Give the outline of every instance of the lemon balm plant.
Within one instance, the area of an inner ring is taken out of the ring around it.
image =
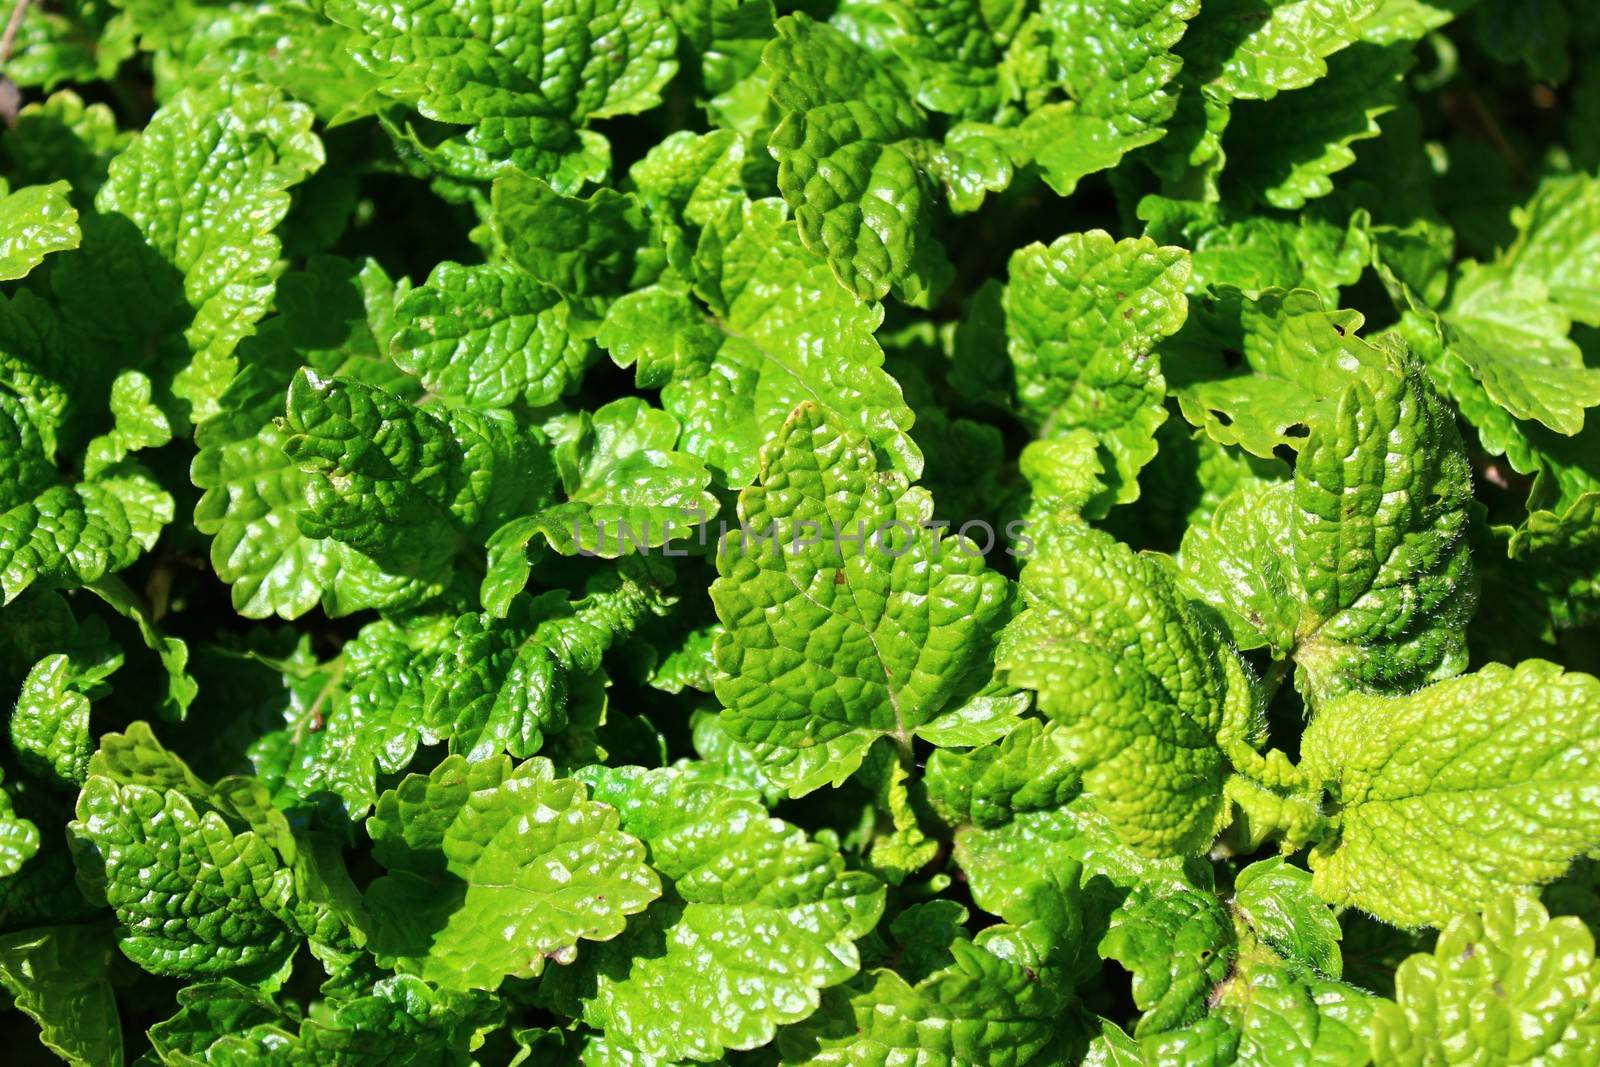
[[[1600,1061],[1600,628],[1600,39],[1578,0],[281,0],[65,0],[10,4],[0,112],[0,630],[0,975],[24,1049],[77,1064],[599,1065],[1590,1064]]]

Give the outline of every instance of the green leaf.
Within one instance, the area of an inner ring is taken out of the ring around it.
[[[229,1053],[266,1060],[269,1047],[292,1047],[293,1036],[287,1028],[293,1024],[265,993],[229,979],[197,982],[176,992],[177,1012],[148,1030],[152,1048],[162,1063],[204,1062],[203,1058],[215,1049],[219,1056]]]
[[[244,345],[250,359],[219,402],[220,413],[196,429],[198,452],[191,467],[191,480],[204,491],[195,508],[195,528],[213,538],[210,549],[213,570],[231,586],[234,609],[245,616],[296,618],[319,604],[332,616],[372,607],[400,608],[419,599],[426,590],[422,580],[386,571],[369,557],[333,538],[309,538],[297,523],[311,479],[284,452],[286,433],[275,421],[284,414],[285,394],[300,366],[310,364],[323,374],[338,374],[409,395],[408,381],[380,359],[395,298],[394,286],[375,263],[356,264],[328,259],[312,262],[310,271],[286,274],[279,282],[279,301],[297,313],[271,319]]]
[[[209,0],[179,0],[175,3],[168,3],[161,0],[119,0],[115,6],[122,10],[125,24],[123,31],[136,37],[141,48],[153,52],[163,49],[187,32],[191,32],[206,21]]]
[[[311,478],[305,484],[305,508],[296,516],[302,533],[310,539],[334,538],[373,560],[389,572],[411,577],[438,591],[450,582],[455,555],[465,546],[483,540],[510,517],[547,500],[548,482],[538,476],[541,466],[548,470],[543,441],[518,428],[506,413],[451,409],[441,418],[390,393],[353,380],[323,379],[308,369],[294,377],[288,392],[284,453]]]
[[[1209,1000],[1210,1014],[1182,1029],[1144,1034],[1134,1039],[1113,1024],[1105,1023],[1102,1035],[1091,1049],[1086,1064],[1136,1065],[1229,1063],[1249,1067],[1274,1067],[1283,1062],[1326,1064],[1341,1067],[1363,1067],[1373,1061],[1366,1041],[1377,999],[1345,983],[1321,979],[1304,968],[1285,963],[1270,953],[1257,949],[1241,957],[1229,976],[1215,987]]]
[[[930,139],[929,119],[893,74],[845,35],[800,13],[779,19],[776,38],[767,46],[762,63],[771,76],[769,106],[780,118],[769,139],[769,149],[778,162],[778,186],[794,212],[805,246],[826,257],[838,281],[862,300],[879,300],[889,293],[914,306],[928,306],[950,282],[953,268],[933,232],[936,190],[929,178],[936,175],[949,185],[958,207],[975,208],[984,191],[1003,190],[1012,177],[1009,158],[994,139],[953,136],[942,144]]]
[[[1243,962],[1213,995],[1217,1005],[1214,1017],[1227,1021],[1238,1031],[1237,1063],[1246,1067],[1267,1067],[1284,1061],[1356,1067],[1369,1063],[1368,1035],[1378,1000],[1357,987],[1319,977],[1304,968],[1270,959]]]
[[[37,825],[32,821],[17,814],[14,808],[11,790],[0,790],[0,879],[10,879],[39,852],[40,836]]]
[[[459,529],[451,510],[461,486],[462,450],[443,421],[387,393],[352,382],[327,381],[307,370],[291,381],[283,427],[287,434],[283,448],[290,460],[312,477],[306,484],[306,508],[299,517],[301,531],[310,538],[333,538],[369,555],[375,551],[389,556],[390,569],[434,579],[452,559]]]
[[[376,857],[389,872],[367,889],[366,904],[373,917],[372,950],[381,958],[448,988],[494,990],[506,976],[538,977],[548,959],[570,964],[581,940],[604,941],[621,934],[628,917],[661,895],[660,881],[644,860],[646,851],[636,838],[620,829],[615,809],[589,799],[587,786],[577,780],[556,777],[548,760],[532,760],[514,767],[507,756],[470,764],[459,756],[449,756],[428,775],[412,774],[382,796],[367,825]]]
[[[1117,909],[1098,948],[1102,958],[1113,959],[1133,973],[1132,993],[1136,1007],[1143,1013],[1134,1030],[1135,1037],[1178,1029],[1204,1017],[1215,988],[1229,975],[1237,952],[1231,920],[1219,900],[1212,894],[1182,889],[1173,892],[1140,885]]]
[[[39,1036],[45,1047],[74,1067],[120,1067],[124,1061],[121,1029],[115,995],[108,974],[114,948],[107,928],[92,926],[56,926],[19,931],[0,938],[0,983],[14,999],[15,1007],[32,1018],[39,1028]]]
[[[704,458],[728,487],[743,487],[756,477],[759,453],[801,401],[812,402],[867,438],[911,477],[922,470],[922,456],[908,433],[913,418],[896,381],[883,370],[883,353],[873,335],[884,315],[878,306],[858,302],[836,285],[821,262],[805,250],[780,201],[742,202],[720,214],[703,233],[695,256],[700,300],[662,288],[645,288],[620,299],[611,309],[597,339],[619,365],[634,366],[640,386],[662,386],[662,405],[684,425],[684,450]]]
[[[106,650],[98,657],[90,658],[58,653],[42,658],[28,673],[10,720],[10,742],[25,766],[61,785],[83,784],[94,746],[89,723],[91,699],[105,693],[104,679],[121,664],[121,656]]]
[[[1521,579],[1533,581],[1535,590],[1545,598],[1552,620],[1561,627],[1569,628],[1591,624],[1600,614],[1600,491],[1582,492],[1564,506],[1558,501],[1559,510],[1541,509],[1530,512],[1522,528],[1514,532],[1509,546]]]
[[[1545,459],[1534,439],[1546,434],[1531,423],[1521,423],[1490,398],[1482,383],[1473,376],[1471,369],[1460,355],[1446,347],[1444,324],[1436,313],[1415,303],[1415,294],[1402,292],[1410,306],[1393,330],[1426,363],[1435,386],[1455,403],[1459,412],[1476,430],[1479,441],[1488,453],[1506,456],[1513,469],[1526,472],[1541,471]]]
[[[648,681],[652,687],[675,695],[690,690],[710,693],[715,670],[713,652],[714,643],[721,630],[720,623],[712,622],[679,635],[681,642],[670,647],[660,649],[661,658],[651,672]]]
[[[1222,94],[1233,99],[1269,99],[1283,91],[1305,88],[1328,74],[1327,59],[1359,39],[1363,24],[1378,7],[1378,0],[1223,0],[1205,5],[1179,48],[1187,63]]]
[[[872,839],[866,862],[870,871],[892,885],[901,885],[935,859],[940,843],[927,833],[921,825],[911,788],[910,772],[885,749],[879,748],[881,755],[864,774],[862,778],[873,781],[877,808],[887,815],[887,824],[879,826]]]
[[[1600,738],[1595,729],[1600,680],[1532,659],[1513,669],[1499,664],[1401,696],[1348,695],[1324,706],[1303,735],[1302,754],[1309,772],[1327,784],[1336,803],[1338,834],[1312,851],[1311,862],[1317,894],[1340,906],[1354,905],[1397,925],[1442,924],[1459,911],[1482,907],[1501,891],[1531,887],[1558,878],[1574,858],[1600,845],[1600,821],[1594,801],[1600,794],[1595,755]]]
[[[1004,631],[995,662],[1004,681],[1036,690],[1040,710],[1064,727],[1073,762],[1081,769],[1083,789],[1129,847],[1151,854],[1199,852],[1211,839],[1223,814],[1221,791],[1226,762],[1221,745],[1239,749],[1258,739],[1260,711],[1249,671],[1210,622],[1189,607],[1166,568],[1152,558],[1137,555],[1104,533],[1066,525],[1023,567],[1021,590],[1026,608]]]
[[[400,605],[420,598],[423,584],[404,575],[391,574],[358,550],[330,538],[311,538],[302,533],[296,518],[305,506],[305,486],[309,479],[284,451],[285,433],[269,424],[239,440],[209,442],[196,458],[190,476],[204,492],[196,509],[196,529],[212,536],[211,560],[218,577],[231,585],[235,610],[246,617],[299,617],[320,603],[330,615],[345,615],[367,607]]]
[[[565,597],[557,592],[555,605],[547,605],[548,598],[522,602],[524,610],[505,620],[476,615],[463,615],[452,628],[450,646],[434,664],[423,721],[434,736],[449,738],[453,749],[477,760],[505,750],[520,758],[540,750],[546,733],[557,733],[567,725],[567,689],[564,669],[548,646],[535,638],[541,611],[565,606]]]
[[[1153,434],[1165,419],[1165,383],[1153,351],[1160,340],[1179,331],[1187,311],[1184,289],[1190,271],[1186,252],[1141,238],[1116,242],[1104,230],[1065,236],[1048,245],[1032,244],[1013,254],[1005,297],[1006,327],[1016,379],[1016,401],[1025,418],[1045,436],[1080,428],[1094,431],[1113,461],[1119,503],[1137,498],[1137,473],[1157,453]]]
[[[0,515],[0,584],[8,601],[40,576],[83,584],[127,566],[142,552],[153,545],[162,527],[172,518],[172,499],[139,467],[132,466],[74,486],[54,486],[32,498],[16,503]]]
[[[353,34],[347,27],[326,20],[314,0],[286,0],[269,8],[241,9],[226,5],[207,6],[214,19],[205,33],[192,25],[181,30],[169,53],[163,56],[171,66],[182,68],[176,76],[202,84],[207,79],[243,75],[266,84],[312,106],[320,119],[333,126],[356,115],[370,114],[372,93],[378,83],[371,73],[363,69],[352,54]]]
[[[1090,1044],[1083,1061],[1084,1067],[1144,1067],[1148,1062],[1143,1047],[1116,1024],[1104,1018],[1100,1019],[1101,1031]]]
[[[261,784],[250,778],[224,779],[213,789],[158,744],[146,724],[135,722],[125,734],[103,735],[68,831],[84,894],[117,912],[117,945],[129,958],[152,973],[192,978],[228,976],[275,985],[286,974],[292,955],[306,937],[323,944],[347,938],[335,884],[321,880],[334,875],[297,841],[283,815],[270,807]]]
[[[817,1010],[821,990],[846,982],[860,968],[856,942],[876,924],[883,910],[884,889],[871,875],[847,871],[838,850],[769,815],[750,791],[695,769],[596,768],[582,772],[598,798],[620,810],[623,830],[645,841],[651,867],[660,875],[664,893],[620,938],[580,954],[577,966],[546,976],[566,978],[559,996],[574,996],[585,1023],[605,1029],[609,1040],[659,1060],[717,1060],[725,1049],[751,1049],[772,1040],[778,1025],[799,1021]]]
[[[0,992],[29,1061],[32,1020],[69,1060],[276,1067],[550,1065],[1359,1067],[1372,1062],[1596,1060],[1592,948],[1574,936],[1434,949],[1441,927],[1512,892],[1599,921],[1600,681],[1600,243],[1600,31],[1572,0],[59,0],[0,8],[0,314],[0,814]],[[1400,963],[1417,952],[1480,981],[1461,995],[1417,987]]]
[[[366,625],[340,649],[338,658],[322,664],[298,653],[285,666],[286,703],[284,728],[263,734],[250,749],[259,775],[294,796],[310,800],[325,792],[337,796],[351,817],[363,815],[379,798],[378,775],[401,772],[415,755],[423,729],[423,689],[433,656],[447,646],[452,635],[445,619],[424,617],[400,625],[383,619]]]
[[[686,53],[699,61],[701,86],[709,94],[724,94],[753,74],[759,65],[763,47],[772,35],[775,16],[771,0],[669,0],[664,6],[678,31],[680,43]]]
[[[911,0],[893,9],[905,32],[892,39],[892,46],[911,73],[917,102],[932,111],[977,120],[992,118],[1002,99],[998,65],[1001,51],[996,42],[1005,35],[988,21],[989,12],[980,0],[941,3],[930,0]]]
[[[927,118],[896,78],[843,34],[802,14],[781,18],[762,59],[770,79],[768,108],[781,116],[768,144],[779,165],[779,186],[793,211],[806,246],[826,257],[842,285],[864,300],[879,300],[893,290],[906,302],[927,304],[948,281],[952,270],[941,246],[929,235],[934,217],[931,198],[909,149],[926,132]]]
[[[1456,235],[1449,226],[1424,219],[1404,227],[1390,226],[1367,226],[1362,212],[1352,216],[1352,223],[1361,226],[1370,239],[1370,265],[1375,266],[1382,281],[1393,291],[1398,280],[1431,305],[1443,304],[1451,279],[1451,271],[1456,249]]]
[[[1373,1016],[1372,1050],[1378,1061],[1404,1067],[1467,1064],[1484,1055],[1506,1063],[1579,1063],[1600,1055],[1600,967],[1595,962],[1594,936],[1577,917],[1551,918],[1536,900],[1504,895],[1485,902],[1482,912],[1457,916],[1442,930],[1433,953],[1411,955],[1397,969],[1395,1002],[1381,1001]]]
[[[1062,66],[1061,81],[1081,113],[1106,121],[1130,149],[1160,136],[1159,126],[1173,113],[1176,101],[1167,88],[1182,62],[1168,51],[1184,36],[1188,21],[1196,16],[1202,6],[1192,0],[1143,0],[1112,6],[1086,3],[1081,0],[1047,0],[1041,12],[1054,32],[1051,41],[1053,55]]]
[[[1170,854],[1154,858],[1123,843],[1109,821],[1081,796],[1064,805],[1052,800],[1033,810],[1019,810],[999,825],[959,827],[955,835],[953,855],[968,880],[975,904],[994,915],[1014,914],[1039,892],[1039,888],[1058,879],[1056,872],[1076,865],[1081,868],[1083,886],[1103,900],[1107,885],[1118,891],[1109,895],[1112,903],[1142,883],[1174,890],[1210,888],[1211,875],[1203,860],[1181,859]],[[1072,767],[1058,754],[1056,763],[1044,771],[1059,791],[1072,783]]]
[[[1148,164],[1155,173],[1194,196],[1213,201],[1220,199],[1219,175],[1226,162],[1222,138],[1231,118],[1232,98],[1219,86],[1201,83],[1203,69],[1216,76],[1216,67],[1204,68],[1186,59],[1187,70],[1181,72],[1176,84],[1180,90],[1177,110],[1169,121],[1169,134],[1145,152]]]
[[[731,130],[715,130],[701,135],[685,130],[667,136],[629,169],[629,175],[672,266],[687,275],[693,272],[691,260],[700,232],[728,210],[736,210],[746,199],[746,172],[757,163],[750,155],[745,140]],[[743,7],[757,8],[766,6],[766,0],[758,0]],[[759,48],[754,57],[759,63]]]
[[[1081,1040],[1071,1004],[1073,986],[1078,978],[1083,925],[1077,865],[1067,860],[1006,904],[1005,924],[988,926],[971,939],[959,925],[932,926],[923,915],[903,911],[890,926],[890,935],[901,944],[892,957],[902,970],[877,969],[826,995],[820,1011],[802,1025],[785,1030],[778,1041],[786,1061],[815,1064],[893,1061],[931,1048],[954,1061],[1013,1064],[1066,1063]]]
[[[1041,174],[1056,193],[1064,197],[1072,194],[1083,177],[1115,167],[1129,148],[1126,139],[1118,135],[1106,121],[1081,113],[1070,103],[1055,103],[1034,111],[1016,130],[1013,151],[1037,166]]]
[[[496,232],[512,261],[539,282],[572,299],[613,297],[627,290],[636,273],[636,255],[648,237],[638,199],[603,187],[584,199],[563,195],[541,180],[514,172],[494,181],[491,216]]]
[[[723,726],[736,739],[758,747],[767,774],[799,797],[827,783],[839,784],[855,771],[876,739],[887,736],[908,752],[914,737],[926,737],[988,678],[989,640],[1009,601],[1006,580],[986,567],[975,545],[932,526],[932,500],[896,471],[880,470],[866,438],[838,426],[816,407],[802,404],[764,454],[761,482],[739,494],[739,530],[727,533],[719,547],[711,597],[725,628],[716,645],[716,693],[725,708]]]
[[[300,1037],[307,1060],[350,1065],[377,1062],[427,1062],[435,1056],[449,1060],[462,1056],[479,1042],[481,1034],[500,1021],[502,1009],[491,997],[476,993],[465,994],[434,986],[410,975],[398,975],[377,981],[370,990],[337,1003],[333,1012],[301,1022]]]
[[[935,142],[923,147],[920,162],[928,177],[938,183],[951,210],[959,215],[977,211],[983,204],[988,194],[1005,192],[1012,178],[1014,166],[1014,146],[997,127],[986,123],[961,123],[948,130],[942,143]]]
[[[229,980],[196,983],[177,992],[178,1013],[149,1029],[150,1042],[163,1063],[250,1063],[279,1067],[308,1062],[346,1067],[375,1062],[391,1062],[411,1067],[456,1061],[478,1042],[481,1032],[496,1024],[502,1014],[491,997],[481,992],[462,993],[441,989],[411,975],[395,975],[345,995],[322,1001],[311,1016],[301,1020],[256,990]]]
[[[111,11],[101,6],[75,3],[65,10],[48,10],[34,5],[22,10],[14,42],[16,52],[7,64],[7,77],[20,86],[38,86],[47,89],[61,82],[72,80],[91,82],[112,76],[118,65],[133,53],[134,43],[131,29],[119,26]]]
[[[520,759],[539,751],[546,738],[568,727],[571,690],[582,675],[594,674],[610,645],[629,634],[647,614],[663,614],[669,603],[661,587],[670,577],[634,558],[590,580],[585,597],[573,602],[562,589],[510,601],[504,619],[481,613],[458,617],[427,677],[421,721],[432,738],[448,738],[451,750],[476,761],[505,750]]]
[[[6,613],[7,626],[0,630],[0,676],[19,684],[41,659],[60,651],[79,653],[87,660],[104,653],[115,654],[109,647],[109,635],[99,621],[80,622],[75,616],[66,597],[59,591],[38,587],[8,605]]]
[[[1449,352],[1466,364],[1489,398],[1515,418],[1536,420],[1558,433],[1573,435],[1583,428],[1586,409],[1600,403],[1600,369],[1585,367],[1582,352],[1568,337],[1571,323],[1563,309],[1551,301],[1544,283],[1534,275],[1501,266],[1482,267],[1469,261],[1457,277],[1449,307],[1441,313]]]
[[[665,555],[686,555],[687,549],[663,549],[672,541],[686,538],[716,514],[718,502],[706,489],[712,477],[698,457],[676,449],[680,428],[672,416],[630,396],[612,402],[594,412],[565,418],[556,452],[567,499],[503,524],[488,540],[488,569],[480,591],[483,605],[492,615],[503,616],[515,594],[525,587],[531,566],[530,549],[538,538],[562,555],[618,556],[660,548]]]
[[[1251,864],[1240,871],[1235,879],[1232,906],[1250,925],[1258,937],[1285,959],[1305,964],[1326,977],[1337,978],[1342,976],[1341,928],[1332,911],[1313,895],[1313,875],[1278,856]]]
[[[1329,59],[1327,75],[1312,85],[1275,98],[1269,103],[1247,103],[1236,106],[1225,147],[1240,166],[1231,173],[1273,207],[1293,210],[1334,191],[1333,176],[1357,160],[1352,144],[1379,136],[1377,119],[1400,104],[1401,78],[1413,60],[1408,46],[1386,48],[1359,42]]]
[[[445,262],[434,269],[426,284],[406,295],[394,310],[399,328],[393,342],[395,364],[419,378],[428,391],[449,403],[484,409],[507,407],[519,400],[533,407],[551,403],[576,386],[594,353],[561,295],[522,273],[497,266],[464,266]]]
[[[33,582],[42,578],[70,584],[86,584],[127,566],[153,545],[163,526],[173,518],[173,501],[143,468],[129,462],[98,470],[87,480],[65,484],[47,456],[45,445],[22,403],[7,394],[0,394],[0,439],[7,453],[0,461],[0,589],[5,603],[14,599]]]
[[[1228,495],[1242,486],[1279,482],[1289,478],[1289,466],[1279,459],[1263,460],[1238,450],[1220,445],[1202,431],[1196,431],[1181,419],[1167,421],[1157,433],[1159,450],[1155,459],[1141,473],[1141,514],[1113,514],[1114,532],[1129,540],[1142,540],[1154,545],[1177,546],[1188,527],[1208,524]],[[1129,529],[1131,519],[1137,519],[1138,534]]]
[[[77,211],[68,201],[68,182],[60,181],[47,185],[34,185],[0,195],[0,281],[14,280],[25,276],[49,254],[78,248],[81,240]]]
[[[1533,277],[1544,284],[1552,300],[1577,321],[1600,327],[1600,297],[1595,294],[1600,285],[1600,177],[1579,173],[1546,179],[1526,206],[1515,210],[1512,216],[1520,234],[1503,259],[1514,272]]]
[[[1166,360],[1183,416],[1221,445],[1235,445],[1258,458],[1272,458],[1279,446],[1298,451],[1310,431],[1310,419],[1326,420],[1337,394],[1348,388],[1355,369],[1383,361],[1374,346],[1354,337],[1364,320],[1358,312],[1326,309],[1321,299],[1306,291],[1266,291],[1252,300],[1240,300],[1238,295],[1225,290],[1209,308],[1210,315],[1190,317],[1188,327],[1168,344],[1177,357]],[[1230,346],[1241,355],[1246,368],[1235,374],[1228,374],[1214,347]],[[1341,365],[1340,355],[1348,356],[1349,369]],[[1190,334],[1198,351],[1189,352]]]
[[[950,825],[1001,826],[1023,812],[1057,809],[1079,791],[1068,732],[1061,724],[1027,718],[995,743],[966,750],[940,749],[929,755],[923,782],[929,804]]]
[[[1329,73],[1328,58],[1360,39],[1364,20],[1373,13],[1380,0],[1222,0],[1204,5],[1175,49],[1183,62],[1177,111],[1169,121],[1170,134],[1155,152],[1151,166],[1165,178],[1216,200],[1218,176],[1226,161],[1222,135],[1231,123],[1235,100],[1270,100],[1282,91],[1305,89]]]
[[[1027,479],[1031,491],[1026,529],[1045,533],[1061,522],[1073,522],[1085,518],[1102,518],[1112,503],[1106,468],[1099,456],[1099,444],[1093,431],[1079,427],[1046,439],[1032,442],[1025,446],[1018,462],[1019,472]]]
[[[1277,660],[1292,655],[1299,640],[1302,610],[1294,561],[1293,534],[1295,523],[1293,495],[1279,485],[1246,483],[1221,501],[1207,524],[1193,524],[1184,535],[1181,553],[1183,589],[1214,608],[1227,626],[1234,644],[1241,649],[1267,647]]]
[[[1179,393],[1185,415],[1221,443],[1236,443],[1262,457],[1281,445],[1300,449],[1292,486],[1242,487],[1235,502],[1218,510],[1209,527],[1194,527],[1185,537],[1182,574],[1186,588],[1223,614],[1241,647],[1268,646],[1278,658],[1293,656],[1298,689],[1315,703],[1352,689],[1398,692],[1459,672],[1466,663],[1462,626],[1473,605],[1469,549],[1465,539],[1470,473],[1452,417],[1401,344],[1387,336],[1372,344],[1355,336],[1362,317],[1352,312],[1327,312],[1311,293],[1270,293],[1244,307],[1244,359],[1256,373],[1201,381]]]
[[[645,111],[660,100],[660,91],[677,70],[673,24],[653,1],[621,3],[616,0],[563,0],[559,4],[489,14],[464,0],[405,0],[398,4],[364,0],[336,0],[325,5],[328,17],[356,32],[349,45],[358,64],[379,81],[379,93],[435,122],[462,128],[433,143],[418,136],[403,116],[392,120],[395,133],[411,143],[434,168],[454,177],[483,182],[512,167],[547,181],[560,192],[573,192],[585,181],[603,177],[610,158],[606,138],[585,128],[593,120]]]
[[[215,413],[220,396],[237,369],[234,350],[269,308],[273,295],[273,269],[281,247],[274,231],[290,207],[289,189],[323,164],[323,147],[311,130],[313,112],[262,87],[221,87],[203,92],[186,91],[165,104],[135,142],[110,163],[108,179],[95,199],[96,215],[84,218],[84,254],[66,258],[52,280],[69,318],[83,322],[104,346],[155,352],[171,371],[170,390],[189,404],[195,423]],[[99,314],[108,304],[124,308],[118,317]]]
[[[1308,288],[1320,294],[1327,303],[1337,303],[1339,288],[1356,283],[1370,259],[1370,236],[1354,216],[1347,226],[1308,212],[1293,220],[1257,215],[1229,218],[1213,205],[1147,195],[1138,204],[1139,217],[1147,221],[1147,236],[1163,244],[1176,244],[1191,248],[1190,291],[1235,287],[1252,300],[1269,288]]]
[[[913,985],[891,970],[877,970],[845,991],[830,991],[817,1015],[783,1032],[778,1040],[784,1063],[812,1067],[840,1064],[914,1062],[913,1058],[932,1062],[1007,1065],[1062,1063],[1056,1045],[1069,1039],[1071,1019],[1062,1020],[1062,995],[1042,985],[1026,964],[959,939],[950,946],[954,962]]]
[[[83,441],[103,389],[89,387],[84,379],[100,370],[96,357],[79,358],[74,350],[81,337],[76,337],[51,304],[26,288],[0,303],[0,375],[13,400],[39,437],[39,449],[47,459],[54,460]]]
[[[1449,24],[1464,10],[1476,4],[1480,0],[1381,0],[1374,13],[1367,17],[1363,25],[1362,39],[1376,44],[1385,45],[1400,41],[1421,40],[1431,31]]]
[[[770,782],[763,771],[760,757],[748,747],[730,737],[724,728],[718,709],[713,708],[696,710],[690,717],[695,752],[706,764],[728,779],[745,784],[756,790],[767,804],[775,804],[787,795],[787,790]]]
[[[1075,0],[1046,0],[1040,14],[1056,79],[1070,99],[1033,110],[1022,123],[1017,134],[1050,186],[1061,196],[1071,195],[1081,177],[1116,166],[1127,152],[1161,139],[1177,107],[1177,95],[1170,87],[1183,62],[1172,51],[1201,7],[1197,0],[1139,0],[1111,5]]]
[[[109,402],[113,423],[111,431],[91,440],[87,447],[84,467],[86,475],[91,477],[118,464],[132,452],[162,446],[173,438],[167,417],[152,401],[152,383],[147,376],[137,371],[123,371],[111,383]]]

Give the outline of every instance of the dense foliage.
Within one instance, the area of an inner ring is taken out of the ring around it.
[[[827,0],[797,10],[786,0],[5,0],[0,145],[0,667],[0,982],[10,999],[8,1062],[339,1065],[1328,1065],[1600,1064],[1600,667],[1600,91],[1600,33],[1587,0]]]

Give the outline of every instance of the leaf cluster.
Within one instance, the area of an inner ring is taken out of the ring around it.
[[[62,0],[15,4],[0,56],[0,969],[17,1063],[415,1067],[506,1064],[982,1067],[1600,1064],[1600,32],[1576,0]]]

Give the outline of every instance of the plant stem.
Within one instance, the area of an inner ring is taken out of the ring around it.
[[[32,0],[17,0],[4,30],[3,37],[0,37],[0,65],[9,62],[14,50],[15,40],[23,20]]]
[[[1279,660],[1275,660],[1267,670],[1263,679],[1263,687],[1265,691],[1265,702],[1269,705],[1275,697],[1279,688],[1293,665],[1292,659],[1286,658]]]

